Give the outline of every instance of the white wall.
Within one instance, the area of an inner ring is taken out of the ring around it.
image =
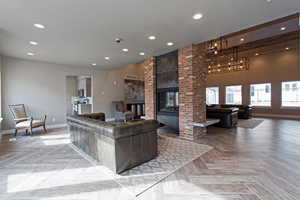
[[[92,80],[93,84],[93,88],[94,96],[100,97],[95,99],[94,100],[94,112],[100,111],[105,112],[108,118],[112,117],[112,113],[111,102],[114,101],[124,101],[125,97],[124,96],[124,89],[125,85],[124,83],[124,79],[126,75],[131,75],[135,76],[139,79],[143,80],[144,76],[144,69],[141,63],[131,64],[127,66],[105,73],[98,71],[94,72],[93,77],[97,77]],[[99,85],[103,85],[106,87],[99,87]]]
[[[2,76],[2,57],[0,54],[0,119],[2,116],[2,105],[1,107],[2,103],[2,94],[1,96],[2,88],[1,90],[2,86],[1,87],[2,80],[1,82]],[[1,124],[0,126],[0,131],[1,129]]]
[[[3,129],[9,129],[13,127],[12,115],[9,113],[8,104],[25,104],[29,116],[40,117],[46,113],[48,117],[48,124],[61,124],[65,123],[66,104],[65,99],[66,88],[65,83],[65,77],[69,75],[88,75],[91,73],[88,68],[74,68],[66,66],[42,62],[38,62],[19,59],[7,57],[3,57],[2,93],[3,95],[2,101],[3,119],[4,117]]]
[[[92,76],[93,108],[94,112],[105,112],[107,117],[111,117],[111,101],[124,100],[124,78],[126,74],[135,75],[140,78],[143,78],[143,70],[142,66],[138,64],[130,65],[120,69],[109,71],[91,69],[90,67],[84,67],[80,68],[42,62],[26,60],[8,57],[3,57],[2,60],[2,106],[4,122],[3,130],[13,128],[13,120],[8,108],[8,104],[16,104],[20,103],[25,104],[29,115],[34,117],[38,117],[47,114],[48,118],[48,124],[65,124],[65,119],[67,107],[66,102],[66,76]]]
[[[66,113],[67,115],[71,115],[73,113],[72,98],[73,97],[78,95],[78,89],[77,87],[78,83],[77,76],[67,76],[66,79]]]

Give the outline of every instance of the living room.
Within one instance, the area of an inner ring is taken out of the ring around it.
[[[300,176],[297,170],[300,165],[299,154],[300,101],[299,16],[299,2],[288,0],[283,6],[281,2],[274,1],[237,2],[231,1],[220,3],[209,1],[198,2],[188,1],[157,2],[132,1],[124,2],[110,1],[88,2],[71,1],[21,2],[12,0],[0,7],[0,115],[0,199],[184,199],[244,200],[249,199],[299,199]],[[11,18],[12,11],[19,13]],[[118,10],[112,15],[113,8]],[[219,12],[214,12],[217,5]]]

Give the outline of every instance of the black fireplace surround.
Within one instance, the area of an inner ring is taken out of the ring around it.
[[[178,73],[178,51],[174,51],[163,55],[156,57],[156,71],[157,79],[156,83],[157,95],[157,120],[161,123],[174,130],[174,133],[178,134],[179,126],[179,96]]]

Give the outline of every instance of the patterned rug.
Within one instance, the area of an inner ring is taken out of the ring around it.
[[[101,166],[101,170],[112,177],[117,182],[131,192],[136,196],[137,196],[144,192],[164,179],[173,173],[173,172],[199,157],[213,148],[206,145],[198,144],[193,142],[171,137],[163,136],[159,136],[158,143],[158,157],[148,162],[136,167],[129,170],[119,175],[114,173],[106,167]],[[91,158],[87,158],[85,154],[79,153],[89,160]]]
[[[253,129],[260,125],[264,120],[256,119],[248,119],[246,120],[239,120],[237,126],[237,127],[246,128]]]

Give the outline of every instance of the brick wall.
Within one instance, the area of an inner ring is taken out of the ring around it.
[[[206,96],[206,77],[207,71],[205,57],[205,44],[199,44],[197,45],[191,45],[186,47],[179,50],[179,101],[180,105],[179,112],[179,117],[180,137],[186,138],[191,140],[196,139],[206,134],[206,128],[194,127],[192,125],[193,122],[206,122],[206,104],[205,100]]]
[[[155,59],[156,58],[152,57],[143,62],[144,67],[144,71],[145,91],[145,113],[146,119],[156,119],[156,78],[155,63]]]

